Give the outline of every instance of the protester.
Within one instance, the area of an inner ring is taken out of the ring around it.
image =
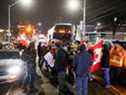
[[[76,79],[76,83],[77,95],[88,95],[88,81],[89,75],[88,77],[89,72],[89,69],[91,65],[91,61],[90,57],[91,59],[90,55],[86,49],[85,45],[82,44],[79,49],[80,52],[77,54],[76,54],[73,62],[75,69]]]
[[[40,41],[37,47],[38,59],[38,63],[40,64],[42,56],[42,51],[43,53],[42,47],[42,43]]]
[[[49,51],[49,47],[48,47],[45,45],[41,45],[41,51],[39,51],[39,53],[41,57],[39,65],[40,70],[42,71],[42,68],[44,64],[43,64],[45,60],[44,59],[44,55]]]
[[[55,67],[58,77],[58,82],[59,86],[58,84],[59,88],[59,93],[57,94],[62,95],[70,95],[69,92],[69,90],[67,86],[67,82],[65,78],[66,74],[65,71],[66,73],[66,66],[67,62],[66,64],[67,61],[66,60],[67,58],[65,50],[63,48],[62,42],[60,42],[56,44],[57,46],[57,51],[55,61]]]
[[[93,50],[89,49],[88,48],[89,55],[90,53],[90,58],[92,63],[93,65],[93,62],[95,61],[94,58],[93,54],[94,56]],[[93,81],[94,77],[93,73],[90,71],[89,74],[89,81]]]
[[[102,52],[103,54],[101,60],[103,72],[104,73],[104,77],[103,75],[105,82],[105,87],[108,88],[110,87],[110,73],[109,60],[109,45],[105,44],[104,43]]]
[[[35,66],[36,67],[35,63],[36,65],[35,59],[36,61],[36,52],[34,47],[34,43],[30,43],[30,45],[24,49],[23,53],[22,54],[22,58],[27,64],[28,69],[28,73],[27,80],[25,82],[26,87],[28,87],[32,93],[32,91],[36,91],[37,89],[36,90],[34,83],[35,85],[35,81],[37,77]]]
[[[71,87],[72,86],[74,85],[74,81],[75,75],[74,77],[75,73],[74,75],[73,64],[73,62],[72,64],[73,60],[73,53],[72,49],[70,45],[72,44],[67,42],[64,46],[64,49],[66,53],[67,58],[66,62],[67,60],[66,68],[67,80]]]

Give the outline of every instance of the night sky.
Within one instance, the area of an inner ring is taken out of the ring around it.
[[[44,31],[47,30],[55,24],[55,23],[60,21],[71,22],[75,24],[78,24],[81,19],[82,21],[82,12],[83,12],[81,8],[82,6],[82,0],[77,0],[80,1],[80,8],[79,10],[74,12],[70,11],[66,8],[66,2],[69,0],[33,0],[34,2],[33,6],[30,7],[32,8],[27,8],[23,7],[19,4],[18,4],[11,9],[11,24],[14,26],[21,23],[32,23],[34,24],[40,22],[42,23]],[[113,17],[117,16],[122,17],[126,17],[126,0],[87,0],[87,15],[86,13],[87,19],[87,23],[92,24],[96,24],[96,22],[101,21],[101,22],[106,21],[107,18],[113,19]],[[0,27],[3,28],[7,27],[8,13],[8,4],[16,0],[0,0]]]

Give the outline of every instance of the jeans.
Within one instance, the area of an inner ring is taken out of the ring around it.
[[[58,72],[58,77],[59,89],[59,94],[63,93],[65,89],[64,90],[65,86],[65,72]]]
[[[77,95],[88,95],[88,76],[85,76],[81,77],[77,77],[76,82]]]
[[[110,69],[108,68],[103,68],[104,77],[105,85],[105,86],[109,86],[110,84],[110,71],[109,73]]]
[[[58,79],[59,87],[59,91],[58,95],[72,95],[70,94],[69,94],[69,90],[65,76],[65,72],[64,71],[62,72],[58,72]]]

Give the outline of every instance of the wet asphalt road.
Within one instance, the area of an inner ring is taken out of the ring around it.
[[[50,83],[50,81],[47,77],[43,76],[43,75],[42,73],[42,78],[38,79],[35,84],[35,86],[38,90],[39,91],[31,92],[32,93],[25,91],[25,89],[21,87],[17,87],[19,86],[15,84],[14,86],[14,84],[10,86],[10,87],[9,89],[7,85],[3,90],[3,92],[6,92],[2,94],[1,92],[0,95],[58,95],[57,92],[58,94],[58,89]],[[110,89],[106,89],[98,83],[94,81],[93,81],[89,83],[89,95],[117,95],[119,94],[114,94],[110,91],[108,90]],[[76,95],[76,93],[75,88],[72,88],[72,89],[74,93],[74,95]],[[3,88],[1,87],[0,87],[1,89]]]
[[[18,86],[20,85],[15,84],[0,86],[0,95],[58,95],[58,90],[56,86],[55,88],[55,86],[51,84],[50,80],[46,77],[45,77],[43,73],[41,73],[38,67],[36,69],[39,76],[42,76],[38,78],[35,83],[35,88],[37,88],[37,90],[32,92],[28,92],[28,89],[27,92],[25,88],[27,87]],[[114,91],[110,89],[105,89],[102,85],[95,81],[91,81],[90,83],[89,81],[89,95],[119,95],[118,93],[114,93]],[[74,95],[76,95],[76,91],[75,87],[76,86],[72,87],[72,92],[73,90]]]

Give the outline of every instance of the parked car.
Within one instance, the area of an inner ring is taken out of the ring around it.
[[[27,67],[26,63],[22,60],[21,60],[19,51],[17,50],[0,50],[0,84],[7,83],[11,83],[21,81],[23,82],[27,76]]]

